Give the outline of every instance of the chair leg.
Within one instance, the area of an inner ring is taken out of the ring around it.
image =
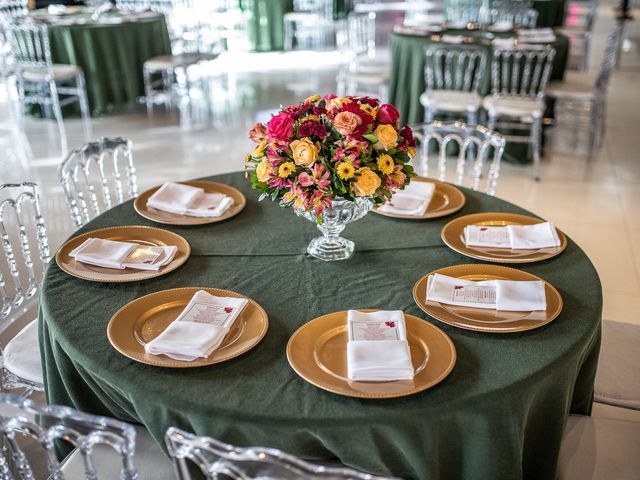
[[[49,83],[50,97],[50,104],[52,108],[55,119],[56,119],[59,132],[62,154],[63,158],[68,152],[68,147],[66,131],[64,124],[57,88],[55,81],[53,79],[48,82]]]
[[[489,111],[487,113],[488,117],[487,118],[487,128],[495,132],[496,118],[495,112]]]
[[[152,90],[152,83],[151,72],[148,68],[143,68],[143,79],[145,94],[145,102],[148,115],[152,115],[153,113]]]
[[[468,125],[477,125],[478,121],[478,111],[474,109],[471,109],[467,110],[467,121]]]
[[[539,183],[540,179],[540,143],[541,123],[542,119],[540,115],[539,117],[534,117],[531,129],[531,139],[530,139],[532,150],[533,158],[534,180]]]
[[[89,106],[88,102],[85,82],[83,73],[79,73],[76,77],[76,86],[78,90],[78,98],[80,106],[81,114],[85,136],[86,141],[91,141],[92,137],[92,130]]]

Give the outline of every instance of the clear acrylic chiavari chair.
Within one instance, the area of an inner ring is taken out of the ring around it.
[[[45,224],[40,205],[38,187],[33,183],[26,182],[19,184],[0,184],[0,238],[3,254],[0,260],[0,295],[1,299],[0,322],[0,334],[7,332],[11,326],[26,315],[34,313],[32,308],[37,305],[43,273],[49,260],[50,254]],[[22,329],[9,340],[2,351],[3,379],[3,390],[24,388],[26,397],[34,391],[43,391],[43,383],[37,329],[37,320],[31,319]]]
[[[351,480],[394,480],[390,477],[383,477],[371,475],[347,468],[338,468],[315,465],[276,449],[260,447],[250,447],[244,448],[232,446],[209,437],[197,436],[175,428],[169,428],[165,436],[168,452],[174,463],[177,476],[180,480],[189,480],[200,477],[192,476],[190,467],[195,467],[208,480],[249,480],[253,479],[294,480],[340,479]]]
[[[491,23],[502,22],[510,22],[514,27],[527,28],[536,28],[539,12],[533,8],[533,2],[530,0],[493,0],[491,4],[490,17]]]
[[[284,24],[284,50],[292,50],[295,44],[299,48],[304,48],[312,50],[317,50],[321,48],[325,48],[329,46],[329,40],[333,32],[333,10],[334,2],[331,0],[293,0],[293,11],[285,14],[283,18]]]
[[[426,48],[425,77],[426,91],[420,96],[420,102],[425,108],[425,122],[429,123],[434,120],[434,115],[443,112],[466,115],[467,124],[476,124],[478,120],[478,113],[483,100],[478,92],[486,70],[487,54],[485,48],[469,46],[461,47],[453,45],[446,45],[439,44]]]
[[[8,479],[14,478],[10,471],[10,466],[17,473],[16,478],[27,479],[35,479],[36,454],[40,458],[45,458],[50,478],[57,480],[80,478],[96,480],[103,478],[118,478],[122,480],[136,480],[140,478],[133,462],[136,443],[136,432],[133,426],[110,418],[86,414],[68,407],[41,404],[11,394],[0,394],[0,403],[2,410],[0,417],[0,434],[5,445],[0,456],[0,477]],[[83,467],[81,476],[67,476],[66,466],[69,462],[60,463],[55,451],[62,444],[76,448],[74,455],[81,455]],[[102,476],[104,472],[96,467],[95,452],[109,450],[112,455],[112,465],[109,473]],[[38,444],[38,449],[31,447],[28,451],[21,446],[23,436]]]
[[[12,56],[15,61],[15,71],[20,102],[24,104],[38,104],[42,106],[46,117],[53,116],[57,122],[62,151],[67,152],[67,140],[62,113],[62,107],[72,103],[79,103],[85,135],[87,139],[91,137],[91,129],[89,109],[82,69],[76,65],[64,64],[56,64],[52,62],[47,24],[24,20],[14,22],[9,26],[10,33],[9,37]],[[65,95],[62,100],[59,95]]]
[[[499,134],[479,125],[470,126],[460,122],[443,122],[437,121],[413,126],[412,127],[421,152],[416,156],[417,162],[416,169],[419,174],[426,177],[432,176],[442,181],[450,181],[458,185],[468,186],[474,190],[478,190],[494,196],[500,171],[500,164],[505,144],[504,138]],[[448,166],[455,164],[455,168],[451,174]],[[435,166],[435,175],[431,172]]]
[[[355,95],[372,94],[384,101],[388,92],[388,73],[389,67],[388,60],[376,46],[376,12],[351,12],[344,21],[340,23],[337,33],[337,43],[342,55],[342,59],[337,76],[337,95]]]
[[[574,146],[578,144],[578,131],[587,130],[587,153],[588,159],[592,158],[596,148],[601,146],[605,131],[606,119],[606,103],[610,78],[617,62],[617,53],[622,36],[622,27],[618,25],[608,34],[601,67],[597,75],[593,76],[580,72],[568,72],[564,80],[551,82],[546,91],[548,96],[555,99],[556,126],[560,127],[564,123],[572,129]]]
[[[537,182],[541,178],[539,173],[542,125],[544,106],[544,94],[549,81],[556,51],[551,46],[529,45],[522,44],[509,49],[503,49],[498,47],[494,50],[491,71],[492,95],[484,98],[483,105],[488,115],[488,129],[495,130],[507,129],[524,132],[520,134],[510,133],[504,136],[507,142],[528,143],[533,157],[534,177]]]
[[[136,197],[138,193],[136,172],[133,162],[131,141],[121,138],[104,138],[99,141],[90,143],[77,150],[72,151],[60,165],[58,171],[59,180],[64,190],[66,199],[74,225],[79,228],[90,220],[104,211],[128,199]]]

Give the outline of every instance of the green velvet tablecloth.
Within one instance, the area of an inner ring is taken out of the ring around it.
[[[533,8],[537,10],[539,14],[537,24],[538,27],[555,27],[562,26],[564,22],[566,5],[566,0],[533,0]]]
[[[250,14],[247,25],[251,49],[255,51],[265,51],[282,50],[284,46],[284,14],[293,10],[293,0],[240,0],[241,9]],[[333,0],[333,7],[334,19],[343,18],[346,14],[346,0]]]
[[[519,267],[554,284],[564,299],[562,315],[546,326],[529,332],[503,335],[463,331],[435,321],[419,310],[412,298],[412,286],[423,274],[448,265],[475,263],[443,246],[439,231],[451,217],[432,221],[402,221],[372,214],[346,227],[344,235],[356,242],[356,252],[349,261],[325,263],[305,255],[306,244],[318,233],[314,225],[269,201],[259,202],[240,172],[210,178],[236,186],[247,196],[247,206],[240,215],[223,223],[198,227],[167,227],[188,239],[193,250],[187,263],[173,273],[145,282],[125,284],[95,283],[69,277],[53,261],[47,270],[42,292],[39,328],[48,401],[144,424],[159,441],[171,425],[240,445],[266,445],[309,458],[337,457],[345,463],[367,471],[413,479],[552,479],[567,413],[589,414],[599,347],[602,301],[600,280],[588,257],[571,241],[561,256],[544,262]],[[447,332],[457,348],[457,362],[451,374],[441,384],[416,395],[398,399],[368,400],[340,396],[317,388],[298,377],[288,365],[284,351],[289,337],[299,326],[320,315],[344,309],[365,308],[400,309],[433,323]],[[262,304],[269,316],[269,331],[259,346],[230,362],[194,369],[165,369],[137,363],[119,354],[107,340],[106,327],[112,315],[125,304],[152,291],[189,286],[216,287],[240,292]],[[117,225],[149,225],[128,202],[112,209],[87,225],[82,231]],[[524,212],[520,208],[499,199],[464,189],[468,201],[460,214],[485,211]]]
[[[142,68],[144,62],[153,56],[171,54],[171,46],[164,16],[160,15],[112,24],[92,21],[87,14],[64,15],[65,19],[80,18],[88,20],[86,24],[65,25],[53,23],[49,25],[49,33],[53,63],[75,64],[82,67],[85,78],[89,104],[91,112],[99,114],[114,110],[133,107],[139,97],[144,95]]]

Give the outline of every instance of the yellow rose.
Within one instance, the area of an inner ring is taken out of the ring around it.
[[[253,157],[260,157],[264,155],[264,152],[267,146],[267,139],[263,139],[255,148],[252,153]]]
[[[293,159],[296,165],[309,167],[315,163],[318,157],[320,151],[320,147],[312,142],[312,140],[308,138],[302,138],[304,139],[292,141],[290,145],[293,156]]]
[[[397,145],[397,140],[398,134],[394,127],[390,125],[386,124],[381,124],[375,129],[374,134],[379,141],[373,146],[377,150],[389,150]]]
[[[263,158],[263,159],[256,167],[256,173],[258,181],[263,182],[267,182],[271,177],[273,173],[273,169],[270,163],[267,158]]]
[[[381,184],[381,180],[379,176],[368,167],[364,167],[357,170],[356,180],[351,187],[356,196],[366,196],[373,195],[380,186]]]
[[[320,100],[321,99],[320,95],[313,95],[311,96],[306,98],[303,103],[314,103]]]

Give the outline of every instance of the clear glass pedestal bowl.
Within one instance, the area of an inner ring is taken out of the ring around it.
[[[299,215],[317,224],[317,228],[322,232],[322,236],[314,238],[307,247],[307,254],[324,261],[335,261],[348,259],[353,254],[355,246],[354,242],[339,236],[347,224],[363,218],[372,208],[372,204],[369,198],[363,197],[356,197],[355,202],[339,198],[332,200],[332,206],[325,209],[319,223],[314,212],[295,212]]]

